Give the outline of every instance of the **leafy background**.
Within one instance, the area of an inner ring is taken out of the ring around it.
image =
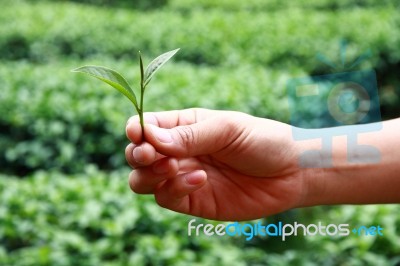
[[[135,113],[129,102],[105,85],[82,76],[70,74],[70,69],[85,64],[101,64],[117,69],[131,81],[138,81],[137,50],[143,50],[146,61],[165,51],[181,46],[181,51],[156,77],[147,92],[146,108],[153,111],[199,107],[236,110],[288,122],[289,116],[285,87],[290,78],[331,73],[330,69],[316,59],[316,54],[323,53],[335,62],[339,62],[339,41],[346,39],[349,43],[347,55],[349,62],[370,48],[373,55],[359,67],[372,68],[377,72],[382,115],[386,119],[398,117],[400,110],[400,0],[306,0],[290,1],[266,0],[150,0],[77,0],[73,1],[39,0],[1,0],[0,26],[0,265],[290,265],[395,265],[400,263],[400,207],[395,205],[345,206],[317,207],[294,210],[265,219],[261,222],[346,223],[353,225],[381,225],[384,229],[384,237],[357,237],[335,238],[320,236],[291,238],[284,242],[274,237],[257,237],[248,242],[243,238],[187,237],[187,223],[192,217],[174,213],[157,206],[151,196],[139,196],[131,193],[127,184],[128,169],[124,157],[124,149],[127,143],[124,133],[126,119]]]

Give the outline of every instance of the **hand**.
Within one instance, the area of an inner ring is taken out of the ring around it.
[[[237,112],[200,109],[189,109],[185,110],[151,113],[145,113],[145,141],[143,141],[138,116],[132,117],[128,122],[126,130],[128,138],[133,142],[126,147],[126,156],[128,163],[135,169],[130,173],[129,183],[132,190],[140,194],[154,194],[158,204],[173,211],[216,220],[249,220],[263,217],[300,206],[304,196],[305,188],[302,176],[297,163],[298,153],[289,125],[271,120],[259,118]]]

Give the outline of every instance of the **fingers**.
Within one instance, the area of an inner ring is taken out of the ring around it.
[[[179,166],[178,160],[174,158],[164,158],[157,161],[151,166],[139,168],[132,171],[129,177],[129,184],[132,191],[139,194],[148,194],[152,193],[156,194],[156,197],[160,197],[161,204],[162,204],[169,199],[179,200],[189,194],[203,186],[207,179],[205,170],[196,170],[185,173],[181,173]]]
[[[146,113],[144,116],[145,121],[144,130],[144,134],[146,141],[153,145],[156,151],[166,156],[179,157],[197,156],[217,152],[232,143],[244,132],[245,128],[244,124],[240,123],[240,119],[232,119],[233,115],[238,118],[238,112],[231,112],[215,111],[203,109],[185,109],[187,110],[162,112],[154,113]],[[126,133],[129,139],[135,144],[139,144],[143,142],[142,130],[140,125],[138,116],[134,116],[128,122],[126,129]]]
[[[164,181],[177,175],[179,169],[177,160],[173,158],[164,158],[159,160],[151,166],[138,169],[132,171],[129,177],[129,183],[130,187],[135,193],[142,194],[146,194],[153,193],[155,188]]]
[[[169,129],[162,128],[154,125],[149,124],[145,125],[145,133],[146,141],[153,145],[158,152],[166,156],[179,157],[190,157],[214,153],[223,149],[240,137],[245,130],[243,124],[238,123],[234,120],[230,120],[225,117],[216,117],[189,125],[179,126]]]
[[[215,116],[222,112],[218,111],[196,108],[192,109],[179,110],[160,112],[154,112],[144,113],[144,120],[145,124],[150,124],[155,125],[159,127],[166,128],[172,128],[177,126],[188,125],[198,122],[210,117]],[[139,116],[137,115],[130,118],[127,123],[126,130],[126,135],[132,142],[137,144],[142,142],[142,132],[141,127],[139,121]]]
[[[131,117],[127,122],[126,131],[126,135],[128,139],[132,142],[136,144],[138,144],[142,142],[142,129],[139,120],[139,116],[138,115]],[[144,120],[146,124],[148,124],[159,125],[159,124],[155,116],[150,113],[145,113],[144,116]]]
[[[165,157],[158,153],[157,153],[153,146],[146,142],[139,145],[132,144],[132,143],[127,146],[125,150],[125,156],[127,161],[131,167],[136,168],[149,165],[153,163],[158,159]]]
[[[174,178],[168,180],[160,186],[156,188],[154,192],[157,203],[162,207],[181,212],[186,213],[190,213],[190,201],[187,196],[204,186],[206,184],[207,178],[206,172],[202,170],[197,170],[179,175]]]

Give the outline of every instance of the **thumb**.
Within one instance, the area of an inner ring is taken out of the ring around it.
[[[203,121],[189,125],[179,126],[169,129],[160,128],[154,125],[148,124],[145,125],[145,137],[148,142],[154,146],[157,151],[166,156],[181,157],[190,157],[208,154],[216,152],[228,146],[233,140],[239,136],[241,132],[234,123],[227,121],[221,121],[221,119],[208,119]]]

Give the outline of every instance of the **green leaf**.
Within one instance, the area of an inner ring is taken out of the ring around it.
[[[145,71],[144,76],[144,86],[146,86],[150,81],[156,72],[158,70],[171,58],[177,53],[180,48],[173,50],[165,53],[159,56],[152,61],[148,66]]]
[[[140,50],[139,53],[139,61],[140,67],[141,83],[141,88],[143,88],[144,76],[144,71],[143,62]]]
[[[135,94],[123,76],[114,70],[102,66],[98,66],[88,65],[90,66],[85,66],[74,69],[72,72],[76,72],[83,73],[90,75],[110,85],[116,89],[124,95],[134,104],[136,109],[139,110]]]

